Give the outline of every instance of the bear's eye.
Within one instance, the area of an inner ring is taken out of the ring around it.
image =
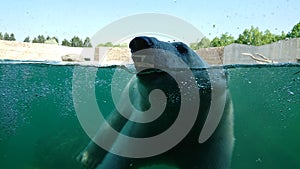
[[[175,46],[180,53],[184,54],[188,52],[188,50],[185,46],[181,45],[177,45]]]

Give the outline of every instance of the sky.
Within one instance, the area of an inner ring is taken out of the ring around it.
[[[269,29],[272,33],[281,34],[281,31],[288,32],[300,21],[300,0],[234,0],[230,1],[222,0],[209,1],[193,0],[111,0],[104,1],[100,0],[27,0],[1,0],[0,19],[0,32],[14,33],[17,41],[22,41],[29,35],[31,40],[39,35],[50,36],[56,36],[60,42],[64,39],[70,40],[74,36],[78,36],[83,39],[94,36],[95,33],[111,23],[127,16],[146,13],[158,13],[171,15],[180,18],[196,27],[202,34],[210,39],[227,32],[236,38],[243,32],[243,30],[252,26],[257,27],[262,31]]]

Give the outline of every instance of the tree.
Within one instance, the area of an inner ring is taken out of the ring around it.
[[[3,36],[1,32],[0,33],[0,40],[3,40]]]
[[[32,41],[32,43],[39,43],[37,38],[35,37]]]
[[[49,44],[59,44],[58,41],[59,40],[55,37],[52,37],[52,38],[49,36],[47,36],[45,41],[44,42],[44,43]]]
[[[210,43],[211,43],[209,39],[205,37],[203,37],[200,42],[191,43],[190,46],[193,50],[197,50],[201,48],[205,48],[210,47]]]
[[[243,33],[239,35],[238,40],[237,38],[236,43],[252,45],[257,46],[264,44],[262,42],[262,38],[263,34],[264,33],[260,32],[258,27],[254,28],[252,25],[250,31],[249,29],[245,29]]]
[[[291,33],[290,31],[287,35],[288,38],[295,38],[300,37],[300,22],[296,24],[291,31]]]
[[[64,39],[62,42],[62,46],[71,46],[71,44],[68,40]]]
[[[100,47],[113,47],[114,46],[112,42],[106,42],[105,44],[101,43],[96,46]]]
[[[225,34],[222,34],[220,39],[222,44],[222,46],[226,46],[235,42],[235,41],[234,37],[226,32]]]
[[[286,38],[286,35],[282,30],[281,35],[276,35],[272,33],[268,29],[263,32],[259,31],[260,30],[256,27],[255,29],[252,25],[251,28],[252,29],[245,29],[243,33],[239,35],[238,40],[237,38],[236,43],[252,45],[257,46],[273,43]]]
[[[52,39],[54,39],[57,43],[58,45],[59,43],[59,41],[57,37],[53,36]]]
[[[92,45],[90,41],[90,38],[88,37],[86,37],[85,41],[84,39],[83,47],[92,47]]]
[[[282,40],[286,39],[287,36],[284,32],[283,30],[281,33],[281,35],[275,35],[276,41]]]
[[[57,45],[58,44],[56,40],[53,38],[51,38],[47,40],[43,43],[48,44],[56,44]]]
[[[12,32],[9,37],[9,41],[15,41],[16,40],[14,34]]]
[[[28,35],[24,40],[23,42],[30,42],[30,37]]]
[[[210,46],[215,47],[226,46],[235,42],[234,38],[231,34],[230,36],[227,32],[224,34],[222,34],[220,38],[216,37],[212,40]]]
[[[44,43],[45,41],[45,37],[43,35],[39,35],[37,38],[38,43]]]
[[[8,33],[5,33],[3,39],[4,40],[10,40],[10,37]]]
[[[211,41],[211,46],[214,47],[216,47],[221,46],[221,42],[220,38],[216,37]]]
[[[107,42],[103,45],[106,47],[113,47],[114,46],[112,42]]]
[[[43,35],[38,35],[37,39],[36,37],[35,37],[32,42],[33,43],[44,43],[46,39],[45,38]]]
[[[203,37],[199,43],[199,48],[206,48],[210,47],[210,43],[212,42],[208,39],[209,38]]]
[[[192,42],[194,43],[190,43],[190,48],[194,50],[198,50],[199,49],[198,46],[198,42]]]
[[[270,30],[267,29],[264,33],[261,40],[262,42],[261,46],[262,45],[268,44],[278,41],[278,38],[277,40],[276,35],[271,33]]]
[[[126,47],[130,46],[126,43],[122,43],[121,45],[120,43],[120,47]]]
[[[83,46],[83,42],[82,41],[78,36],[74,36],[71,40],[71,47],[82,47]]]

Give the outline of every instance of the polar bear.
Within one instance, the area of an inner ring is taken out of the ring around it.
[[[187,121],[180,126],[178,130],[192,123],[191,128],[187,134],[176,144],[171,148],[158,154],[141,157],[125,157],[106,150],[96,144],[97,139],[103,139],[104,136],[100,134],[93,139],[85,149],[81,153],[78,158],[85,168],[94,169],[135,169],[155,165],[166,165],[181,169],[229,169],[230,165],[234,142],[233,125],[233,108],[228,90],[220,91],[212,87],[212,83],[207,70],[209,65],[204,61],[191,49],[183,43],[179,42],[164,42],[152,37],[140,36],[133,39],[129,45],[132,53],[132,57],[136,69],[138,73],[132,78],[126,87],[130,96],[131,103],[140,111],[146,111],[152,107],[153,102],[158,103],[165,101],[163,113],[157,115],[148,121],[143,121],[143,116],[147,117],[147,114],[140,114],[140,121],[134,119],[130,119],[133,115],[133,109],[126,104],[123,104],[120,111],[114,110],[107,120],[112,127],[119,132],[130,137],[139,138],[146,138],[158,135],[171,127],[173,123],[180,115],[180,111],[187,115],[192,113],[189,111],[181,110],[182,106],[182,98],[193,102],[194,98],[183,98],[188,94],[182,92],[176,80],[169,72],[179,72],[183,69],[188,68],[192,73],[196,82],[196,94],[200,97],[195,105],[197,112],[194,123]],[[204,127],[209,115],[208,115],[212,105],[212,97],[218,97],[224,94],[224,108],[217,126],[213,133],[205,140],[199,143],[199,136]],[[158,98],[151,99],[150,94],[154,89],[158,89],[164,92],[164,99]],[[128,144],[118,138],[113,138],[111,144],[112,150],[115,145],[126,147]],[[146,153],[151,150],[151,147],[139,147],[139,150]],[[212,96],[212,90],[216,90],[214,96]],[[106,127],[102,126],[102,131],[106,131]],[[121,104],[122,100],[124,96],[120,96]],[[156,143],[159,144],[168,144],[168,140],[166,143]],[[190,83],[187,81],[178,83]],[[119,113],[126,110],[126,113]],[[193,108],[194,104],[189,106]],[[175,130],[174,136],[177,134]]]

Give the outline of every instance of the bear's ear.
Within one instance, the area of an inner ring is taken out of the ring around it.
[[[187,46],[183,43],[179,42],[175,42],[173,43],[172,43],[175,47],[179,53],[184,54],[188,53],[188,49],[189,50]]]

